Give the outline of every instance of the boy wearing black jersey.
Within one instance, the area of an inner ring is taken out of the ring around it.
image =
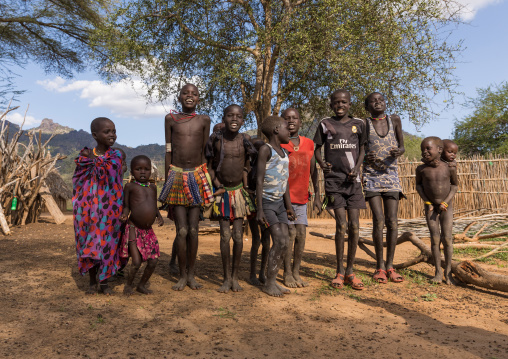
[[[337,263],[337,273],[331,284],[334,288],[342,288],[344,284],[350,285],[354,289],[361,290],[365,288],[362,282],[353,272],[353,266],[359,238],[359,210],[366,208],[359,175],[361,166],[365,154],[364,145],[367,139],[365,124],[361,119],[354,118],[348,115],[351,104],[351,98],[349,92],[343,89],[339,89],[330,95],[330,107],[336,116],[323,119],[318,126],[314,139],[316,145],[315,152],[316,160],[323,170],[325,181],[325,191],[327,203],[327,208],[334,211],[336,222],[336,229],[335,240]],[[343,258],[346,228],[348,232],[348,245],[347,266],[344,270]],[[321,200],[317,188],[315,203],[321,209]],[[321,147],[324,147],[325,160],[323,160],[321,153]]]

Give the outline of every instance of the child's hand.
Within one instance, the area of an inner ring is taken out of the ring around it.
[[[390,155],[393,157],[397,157],[401,156],[402,153],[401,152],[399,148],[397,147],[393,147],[390,152]]]
[[[425,203],[425,205],[428,209],[428,212],[432,212],[434,210],[434,206],[433,204]]]
[[[321,197],[317,195],[316,194],[315,199],[313,204],[314,210],[316,210],[318,215],[320,215],[323,209],[323,205],[321,199],[318,197]]]
[[[159,228],[160,227],[164,225],[164,221],[162,217],[163,216],[159,216],[157,219],[158,223]]]
[[[372,162],[371,163],[375,161],[376,160],[376,156],[375,151],[371,151],[367,153],[366,157],[368,162]]]
[[[352,182],[355,181],[358,175],[358,170],[355,168],[354,167],[348,175],[348,181]]]
[[[288,210],[287,208],[287,215],[289,220],[291,221],[295,221],[296,219],[297,218],[295,213],[292,207],[291,206]]]
[[[217,190],[214,194],[214,196],[220,196],[226,192],[227,191],[223,188],[221,188]]]
[[[257,221],[260,226],[264,228],[268,228],[269,226],[268,221],[267,221],[265,216],[263,212],[264,211],[259,211],[259,209],[258,209],[256,217]]]
[[[327,174],[331,172],[332,168],[332,167],[331,163],[327,162],[325,162],[325,166],[321,169],[324,171],[322,172]]]
[[[129,217],[125,214],[122,214],[119,219],[120,219],[121,222],[126,222],[128,218]]]
[[[442,211],[447,211],[447,206],[445,206],[442,202],[439,207],[439,209],[442,213]]]
[[[457,163],[455,160],[451,162],[448,162],[448,166],[451,167],[457,167]]]

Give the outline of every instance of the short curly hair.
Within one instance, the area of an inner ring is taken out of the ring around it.
[[[268,138],[272,135],[274,130],[281,125],[282,121],[284,121],[285,120],[281,117],[277,116],[270,116],[266,118],[262,122],[261,126],[261,130],[264,135]]]
[[[424,138],[421,143],[422,146],[424,142],[432,142],[436,144],[439,148],[443,149],[443,142],[440,137],[434,136],[431,136]]]

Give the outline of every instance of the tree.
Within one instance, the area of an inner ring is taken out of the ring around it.
[[[455,123],[454,136],[455,140],[458,145],[461,152],[467,154],[479,154],[483,155],[491,153],[508,154],[508,82],[505,82],[500,85],[477,90],[478,95],[474,98],[470,98],[467,104],[469,107],[474,109],[472,114],[462,120]]]
[[[81,71],[84,67],[85,60],[90,54],[90,36],[93,30],[104,22],[101,13],[105,11],[109,2],[105,0],[6,0],[0,0],[0,98],[4,98],[13,91],[12,78],[16,75],[15,68],[25,66],[29,61],[33,61],[41,65],[46,72],[54,72],[70,78],[73,70]]]
[[[364,96],[375,90],[386,94],[393,110],[406,112],[416,124],[425,122],[433,113],[430,103],[435,95],[442,92],[453,93],[454,81],[452,70],[455,56],[461,44],[449,44],[446,39],[451,23],[458,23],[457,8],[452,0],[220,0],[189,1],[185,0],[138,0],[129,2],[118,8],[110,20],[110,26],[97,33],[97,44],[108,56],[104,61],[104,69],[109,79],[139,76],[148,84],[150,97],[155,100],[165,100],[187,81],[197,82],[204,95],[204,105],[201,110],[216,112],[229,103],[243,104],[246,113],[254,116],[258,125],[268,114],[278,114],[285,106],[295,106],[314,116],[322,115],[328,112],[328,97],[331,91],[341,87],[349,89],[355,101],[357,115],[362,111]]]

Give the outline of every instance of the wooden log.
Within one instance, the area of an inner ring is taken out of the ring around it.
[[[54,219],[56,224],[61,224],[65,222],[65,216],[62,212],[58,206],[58,205],[52,196],[49,189],[46,185],[45,182],[40,188],[39,193],[45,202],[47,208],[50,213]]]
[[[462,282],[485,288],[504,292],[508,292],[508,276],[495,274],[487,271],[471,261],[464,261],[459,263],[455,262],[452,266],[453,274],[457,276]]]
[[[4,212],[2,207],[0,205],[0,225],[5,235],[10,235],[11,233],[8,224],[4,215]]]

